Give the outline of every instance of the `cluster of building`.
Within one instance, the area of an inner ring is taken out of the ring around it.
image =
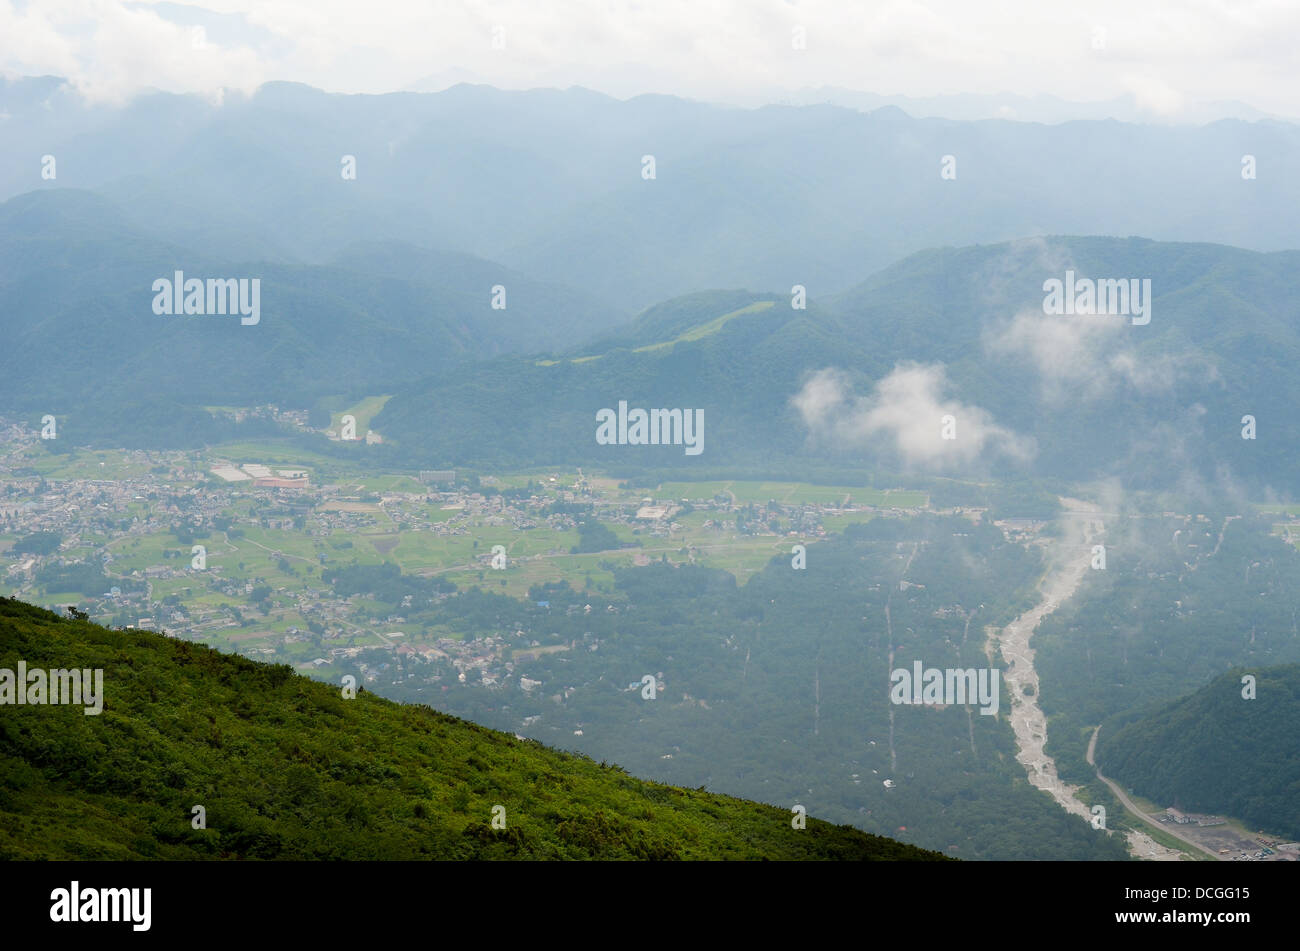
[[[1181,825],[1193,825],[1205,827],[1222,825],[1226,824],[1226,819],[1218,816],[1189,813],[1185,813],[1173,808],[1168,808],[1165,813],[1157,817],[1159,822]]]
[[[294,489],[305,489],[309,487],[309,476],[307,470],[297,469],[280,469],[272,470],[269,466],[253,463],[236,466],[228,462],[220,462],[209,470],[224,481],[230,483],[250,481],[254,488]]]

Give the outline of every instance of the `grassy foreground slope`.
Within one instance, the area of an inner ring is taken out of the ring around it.
[[[0,598],[0,668],[103,668],[105,697],[102,714],[87,716],[80,705],[0,706],[0,859],[239,858],[334,859],[942,859],[941,855],[810,818],[805,830],[793,830],[790,811],[733,798],[635,780],[619,770],[419,707],[389,702],[364,691],[346,701],[338,688],[295,675],[287,666],[261,664],[148,632],[113,630]],[[205,807],[207,829],[192,829],[191,814],[196,804]],[[491,828],[492,809],[505,807],[506,829]]]

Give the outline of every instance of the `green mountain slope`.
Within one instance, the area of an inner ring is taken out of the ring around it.
[[[789,402],[808,372],[839,359],[881,375],[890,367],[850,340],[836,317],[810,302],[807,310],[792,310],[788,299],[773,301],[773,295],[739,291],[712,291],[665,303],[645,313],[607,347],[582,347],[554,360],[510,357],[464,366],[397,391],[375,423],[411,460],[456,459],[458,464],[508,465],[573,462],[635,467],[677,466],[768,461],[774,457],[799,458],[808,438]],[[616,406],[622,398],[632,407],[702,408],[706,419],[703,455],[687,457],[680,446],[600,446],[595,441],[597,409]]]
[[[764,300],[777,301],[777,295],[761,295],[745,290],[724,291],[710,290],[686,295],[665,301],[648,308],[627,324],[606,336],[585,346],[581,352],[590,355],[602,355],[609,350],[624,349],[658,348],[689,334],[704,335],[704,328],[719,329],[729,318],[763,309]]]
[[[473,255],[425,250],[397,242],[352,245],[323,267],[261,257],[256,244],[238,259],[201,250],[213,242],[180,245],[126,222],[126,210],[91,192],[63,190],[27,194],[0,205],[0,317],[9,345],[0,352],[0,402],[19,411],[56,414],[69,442],[160,446],[193,445],[224,438],[197,406],[272,403],[306,408],[323,395],[371,393],[379,382],[412,382],[464,362],[503,354],[573,347],[618,320],[583,293],[529,277]],[[164,316],[153,313],[153,282],[179,270],[189,278],[257,278],[260,282],[260,322],[247,327],[234,317]],[[492,287],[505,287],[507,310],[492,310]]]
[[[1191,811],[1227,814],[1298,839],[1300,835],[1300,663],[1265,668],[1241,669],[1222,675],[1197,692],[1159,708],[1117,730],[1103,728],[1098,744],[1098,761],[1104,772],[1131,787],[1135,793]],[[1247,672],[1256,677],[1256,699],[1244,700],[1242,678]]]
[[[593,592],[563,583],[534,587],[527,602],[480,590],[459,592],[418,615],[421,628],[462,632],[501,631],[511,645],[513,669],[494,684],[460,682],[450,663],[423,664],[380,650],[336,661],[335,676],[380,668],[372,688],[395,700],[437,697],[438,706],[463,718],[620,763],[641,777],[783,805],[800,802],[816,815],[968,860],[1123,860],[1126,854],[1122,837],[1099,832],[1028,783],[1007,717],[1012,701],[1004,695],[996,717],[957,703],[941,710],[891,703],[891,672],[916,660],[941,668],[982,668],[991,664],[982,630],[1005,623],[1031,606],[1043,563],[1037,551],[1008,541],[999,529],[951,515],[908,519],[879,518],[807,544],[808,570],[791,570],[790,544],[743,584],[721,568],[685,564],[612,567],[613,585]],[[664,685],[653,704],[628,688],[630,671],[655,672]],[[524,653],[531,642],[579,649]],[[751,526],[762,510],[757,506],[742,513]]]
[[[1300,639],[1296,630],[1296,592],[1300,590],[1300,552],[1274,533],[1275,514],[1228,518],[1236,501],[1227,498],[1207,505],[1204,519],[1177,515],[1119,520],[1109,525],[1107,569],[1088,572],[1074,596],[1041,622],[1034,635],[1041,704],[1049,719],[1049,752],[1056,757],[1060,777],[1074,784],[1096,781],[1085,756],[1093,725],[1102,724],[1101,745],[1121,726],[1190,695],[1227,671],[1242,668],[1247,671],[1300,663]]]
[[[974,478],[1012,473],[1021,478],[1117,478],[1140,488],[1211,485],[1228,481],[1293,493],[1300,490],[1300,429],[1290,408],[1300,402],[1300,379],[1292,370],[1299,358],[1297,252],[1259,253],[1216,245],[1166,243],[1134,238],[1058,237],[922,252],[886,269],[842,296],[810,300],[806,310],[793,309],[789,296],[723,291],[695,294],[654,307],[600,347],[582,347],[557,360],[512,357],[461,367],[398,392],[375,424],[418,464],[582,464],[645,468],[764,465],[817,460],[897,472],[915,468]],[[630,407],[703,408],[707,428],[702,455],[687,457],[677,447],[597,444],[595,414],[624,398]],[[1133,324],[1138,317],[1044,314],[1044,281],[1063,280],[1068,271],[1092,281],[1141,279],[1150,283],[1149,324]],[[999,438],[944,457],[928,448],[944,412],[1013,434],[1017,450]],[[798,398],[822,370],[845,384],[816,411],[800,412]],[[1261,426],[1258,439],[1242,439],[1246,415]],[[773,305],[730,320],[727,315],[769,301]]]
[[[364,692],[346,701],[338,688],[293,675],[288,667],[259,664],[149,632],[109,630],[8,599],[0,601],[0,668],[103,668],[105,700],[97,717],[71,705],[6,706],[0,719],[0,857],[11,859],[235,858],[370,859],[942,859],[937,854],[810,818],[805,830],[794,830],[786,810],[716,795],[634,780],[620,769],[549,749],[420,707],[399,705]],[[191,828],[193,806],[205,808],[207,829]],[[492,829],[493,806],[505,807],[505,829]]]

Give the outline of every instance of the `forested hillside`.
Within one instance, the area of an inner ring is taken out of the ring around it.
[[[540,281],[473,255],[432,251],[395,241],[348,246],[326,264],[308,266],[249,248],[235,256],[213,251],[211,241],[195,235],[187,245],[159,236],[154,228],[125,221],[126,209],[94,193],[70,189],[27,194],[0,205],[0,320],[5,321],[9,344],[0,354],[0,400],[12,411],[57,415],[62,437],[79,445],[193,446],[233,436],[202,410],[205,405],[247,406],[265,403],[307,410],[326,394],[373,394],[471,360],[508,353],[571,348],[618,321],[583,292]],[[209,298],[201,292],[203,314],[157,314],[153,308],[156,279],[172,280],[178,270],[186,280],[257,279],[259,288],[257,323],[244,326],[232,305],[224,315],[208,314]],[[492,287],[504,287],[503,310],[492,309]],[[83,399],[87,385],[100,395],[94,402]]]
[[[1122,479],[1129,487],[1221,491],[1225,479],[1259,492],[1300,490],[1300,428],[1289,408],[1300,402],[1300,382],[1290,369],[1300,358],[1300,273],[1295,252],[1260,254],[1229,247],[1129,239],[1064,237],[922,252],[884,270],[839,297],[799,301],[788,294],[703,292],[656,306],[600,346],[582,346],[559,358],[508,357],[464,367],[399,389],[374,424],[395,440],[391,458],[462,465],[587,464],[621,468],[698,470],[718,465],[869,464],[886,470],[976,474],[1006,478]],[[705,422],[703,452],[687,456],[679,446],[597,443],[596,413],[623,400],[633,407],[701,408]],[[1144,316],[1045,315],[1044,283],[1069,271],[1091,280],[1142,278],[1150,283]],[[950,443],[939,442],[940,419],[952,413],[959,431]],[[1252,438],[1242,438],[1247,415]]]
[[[1184,517],[1133,516],[1112,519],[1107,535],[1108,557],[1105,571],[1089,571],[1074,598],[1043,622],[1035,636],[1044,710],[1050,717],[1051,747],[1062,776],[1072,782],[1089,782],[1094,775],[1083,759],[1092,726],[1183,697],[1232,669],[1300,663],[1300,631],[1297,627],[1300,585],[1300,552],[1271,533],[1269,517],[1230,518],[1211,509],[1208,514]]]
[[[339,688],[294,675],[288,667],[260,664],[150,632],[111,630],[7,599],[0,600],[0,669],[103,668],[102,713],[87,716],[80,705],[7,705],[0,719],[0,859],[258,858],[303,859],[943,859],[934,853],[810,818],[805,829],[794,829],[790,810],[632,779],[622,769],[527,742],[418,706],[403,706],[362,691],[345,700]],[[206,829],[193,828],[194,806],[205,808]],[[491,825],[496,806],[503,806],[504,829]]]
[[[1098,742],[1097,760],[1105,773],[1145,797],[1189,811],[1229,815],[1300,840],[1300,664],[1240,669],[1219,676],[1195,693],[1163,705],[1126,724],[1104,727]],[[1254,677],[1254,698],[1247,699],[1243,676]]]
[[[491,637],[513,649],[513,673],[493,684],[461,680],[449,660],[425,661],[376,648],[339,661],[336,670],[376,676],[373,689],[398,699],[426,699],[469,719],[623,763],[639,775],[690,787],[701,785],[773,804],[801,801],[815,814],[966,859],[1121,859],[1124,844],[1062,810],[1026,781],[1008,721],[1011,699],[1003,689],[998,715],[983,715],[971,704],[938,709],[890,703],[891,670],[919,661],[942,668],[1002,668],[1006,661],[990,651],[985,627],[1005,623],[1036,601],[1034,586],[1043,568],[1038,551],[1008,542],[999,529],[958,517],[923,516],[911,519],[880,518],[807,545],[807,570],[792,570],[790,554],[779,555],[741,586],[727,571],[661,562],[630,568],[611,564],[613,591],[577,590],[566,583],[538,586],[526,601],[469,589],[425,610],[403,609],[408,622],[464,640]],[[644,699],[640,682],[648,674],[660,685],[655,700]],[[375,606],[379,617],[399,608],[396,601]]]

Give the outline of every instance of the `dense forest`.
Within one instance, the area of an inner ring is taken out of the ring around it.
[[[109,629],[4,598],[0,603],[0,669],[103,669],[104,699],[99,716],[72,705],[7,705],[0,720],[0,859],[550,859],[819,859],[904,860],[944,858],[903,844],[811,818],[798,830],[792,811],[633,779],[620,768],[552,750],[418,706],[403,706],[360,689],[350,700],[338,688],[297,676],[286,666],[261,664],[153,633]]]
[[[800,308],[787,296],[714,290],[659,304],[598,346],[587,345],[548,359],[517,355],[479,362],[398,387],[373,424],[390,439],[388,462],[420,458],[464,466],[591,464],[612,468],[691,471],[723,466],[848,464],[867,458],[880,468],[905,468],[909,460],[897,432],[865,431],[848,421],[885,399],[880,383],[908,369],[935,382],[925,406],[954,401],[966,418],[982,411],[1025,441],[1024,454],[1002,453],[997,442],[983,445],[977,469],[1003,478],[1093,479],[1120,476],[1131,489],[1179,489],[1179,478],[1217,485],[1227,472],[1251,491],[1298,489],[1295,449],[1300,440],[1290,409],[1300,398],[1291,365],[1300,353],[1293,312],[1297,296],[1294,254],[1257,255],[1231,248],[1130,239],[1068,237],[1037,245],[1014,243],[922,252],[900,261],[839,296],[813,296]],[[1043,317],[1044,252],[1049,248],[1084,274],[1150,274],[1154,296],[1150,326],[1078,325]],[[702,408],[706,422],[703,454],[694,457],[661,445],[601,445],[594,440],[596,412],[623,399],[631,406]],[[1076,334],[1077,367],[1051,367],[1031,345],[1038,333],[1046,340]],[[799,397],[816,373],[837,370],[836,399],[819,403],[819,416],[801,411]],[[1268,421],[1268,438],[1242,439],[1243,413]],[[1087,388],[1076,375],[1091,362],[1110,367],[1096,385]],[[987,274],[997,272],[996,293],[988,287]],[[906,406],[911,434],[916,407]]]
[[[1007,541],[999,529],[956,517],[925,516],[912,519],[882,518],[808,545],[806,570],[793,570],[790,555],[779,556],[742,586],[728,572],[697,566],[614,567],[613,591],[576,590],[563,583],[536,586],[528,602],[480,591],[462,591],[421,613],[417,622],[472,643],[492,636],[513,653],[514,672],[500,683],[480,684],[475,670],[462,683],[450,661],[403,658],[375,649],[331,669],[331,677],[367,666],[374,690],[399,699],[424,700],[458,715],[624,765],[639,775],[690,787],[700,786],[781,806],[800,801],[816,814],[964,858],[1123,859],[1121,840],[1099,833],[1030,786],[1016,757],[1004,690],[999,716],[982,716],[972,707],[929,708],[891,705],[888,695],[891,666],[1002,667],[987,651],[986,626],[1004,623],[1034,602],[1033,587],[1043,567],[1037,551]],[[655,700],[643,699],[642,682],[649,674],[659,687]]]
[[[896,432],[829,425],[883,399],[880,384],[910,366],[934,382],[924,405],[960,405],[963,422],[985,415],[1017,440],[1017,453],[994,440],[983,445],[977,466],[959,455],[930,470],[1015,479],[1086,479],[1121,476],[1131,488],[1174,489],[1179,473],[1212,485],[1229,472],[1247,490],[1300,491],[1296,453],[1300,435],[1290,411],[1300,396],[1291,367],[1300,354],[1294,314],[1274,305],[1297,300],[1294,253],[1260,254],[1220,246],[1103,238],[1052,238],[1051,249],[1084,273],[1112,275],[1133,270],[1152,276],[1154,316],[1149,326],[1099,334],[1051,322],[1042,333],[1084,333],[1080,359],[1112,368],[1097,388],[1038,364],[1006,322],[1011,314],[1042,314],[1044,262],[1031,246],[1014,243],[920,252],[872,275],[837,297],[815,291],[796,308],[788,291],[706,290],[652,306],[629,324],[599,318],[600,308],[564,290],[527,282],[511,286],[510,320],[488,308],[483,287],[457,279],[452,290],[426,283],[460,273],[436,254],[403,246],[407,280],[390,275],[373,248],[331,268],[268,266],[261,272],[276,314],[249,334],[236,323],[139,320],[87,291],[85,274],[109,273],[124,286],[146,287],[160,266],[122,262],[123,255],[154,263],[176,253],[166,242],[113,233],[114,208],[91,195],[69,194],[17,198],[0,212],[0,247],[50,270],[48,298],[30,293],[28,271],[0,272],[0,285],[22,288],[18,303],[47,316],[23,327],[0,379],[29,424],[53,414],[60,430],[51,453],[77,446],[191,447],[254,438],[382,468],[504,468],[580,464],[625,471],[780,466],[802,471],[870,464],[880,470],[920,472]],[[633,407],[699,409],[705,414],[703,452],[689,456],[673,445],[598,445],[594,414],[623,400]],[[260,418],[236,419],[208,407],[267,403],[308,411],[312,426],[324,427],[326,411],[381,392],[393,396],[370,422],[384,443],[348,445]],[[830,416],[815,420],[800,409],[800,393],[822,371],[834,371],[843,388]],[[95,378],[103,396],[88,406],[77,394],[100,365],[114,368],[111,378]],[[1242,439],[1243,413],[1259,420],[1260,439]],[[80,228],[101,235],[68,251],[68,236]],[[64,338],[80,341],[73,357],[46,349]],[[29,217],[49,232],[39,241],[28,236]],[[1034,513],[1051,511],[1050,499],[1027,500]],[[1006,272],[991,295],[984,275]],[[563,332],[544,329],[563,318]]]
[[[330,584],[337,595],[346,598],[365,592],[380,601],[394,606],[413,605],[418,598],[421,605],[431,603],[436,595],[456,590],[454,584],[440,577],[424,578],[401,573],[397,565],[390,563],[383,563],[376,565],[354,564],[322,572],[322,580]]]
[[[1294,839],[1300,836],[1300,663],[1273,667],[1241,668],[1222,675],[1192,695],[1159,706],[1126,724],[1120,718],[1103,726],[1096,755],[1103,771],[1140,795],[1188,811],[1229,815]],[[1249,675],[1255,682],[1248,687],[1242,680]]]
[[[1071,782],[1096,782],[1083,757],[1092,726],[1187,695],[1230,669],[1300,662],[1300,552],[1273,534],[1268,516],[1231,517],[1209,508],[1197,517],[1129,516],[1108,520],[1106,570],[1089,571],[1073,598],[1042,622],[1034,638],[1041,689],[1040,705],[1049,717],[1049,747],[1062,777]]]

